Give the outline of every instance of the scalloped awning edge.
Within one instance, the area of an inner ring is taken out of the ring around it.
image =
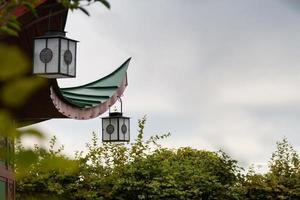
[[[121,97],[124,92],[127,85],[127,75],[126,75],[123,80],[121,85],[111,97],[106,101],[102,103],[97,106],[89,108],[82,108],[76,107],[65,102],[66,101],[62,99],[58,96],[62,96],[57,94],[52,86],[50,88],[50,96],[54,105],[59,112],[68,118],[80,120],[85,120],[95,118],[106,112],[109,108],[111,106],[117,101],[118,97]]]

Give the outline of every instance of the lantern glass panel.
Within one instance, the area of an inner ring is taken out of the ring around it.
[[[46,46],[46,40],[44,39],[36,39],[34,43],[35,43],[34,46],[35,47],[34,50],[34,68],[33,72],[36,74],[44,73],[46,72],[45,69],[46,71],[45,65],[40,59],[40,53]]]
[[[106,132],[106,129],[107,127],[110,123],[109,119],[105,118],[103,118],[102,121],[102,139],[106,141],[108,141],[110,139],[110,135]]]
[[[47,48],[51,50],[52,52],[52,59],[47,63],[46,64],[46,73],[58,73],[59,71],[58,66],[59,68],[59,63],[58,61],[59,57],[58,53],[59,49],[59,39],[57,38],[50,38],[52,39],[48,39],[47,44]]]
[[[102,127],[103,137],[102,135],[103,141],[114,141],[118,140],[118,119],[116,118],[103,118],[102,121]]]
[[[69,50],[71,54],[72,60],[71,58],[71,62],[68,67],[69,67],[69,72],[67,73],[71,76],[75,76],[76,74],[76,46],[77,46],[76,42],[72,41],[69,41]]]
[[[64,54],[68,49],[68,41],[64,39],[61,39],[61,49],[60,54],[61,52],[60,58],[61,70],[60,72],[64,74],[68,74],[68,66],[66,62],[64,60]]]
[[[124,141],[129,141],[130,139],[130,127],[129,118],[125,117],[120,117],[119,120],[119,140]]]

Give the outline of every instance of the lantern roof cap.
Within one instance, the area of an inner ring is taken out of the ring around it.
[[[123,113],[121,112],[111,112],[110,111],[109,116],[113,117],[114,116],[123,116]]]
[[[100,117],[103,119],[117,118],[121,118],[130,119],[130,117],[126,116],[124,116],[122,112],[110,112],[108,116]]]
[[[61,36],[65,37],[67,32],[66,31],[58,30],[48,30],[45,35],[48,36]]]
[[[80,42],[77,40],[71,39],[67,37],[66,36],[66,32],[64,31],[57,30],[59,31],[54,30],[50,30],[48,31],[47,31],[45,35],[34,37],[34,39],[43,39],[56,38],[60,38],[69,40],[75,42]]]

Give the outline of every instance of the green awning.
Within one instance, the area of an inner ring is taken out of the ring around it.
[[[89,108],[97,106],[102,103],[106,101],[113,96],[122,84],[126,75],[127,70],[131,57],[126,61],[120,67],[110,74],[100,79],[90,83],[81,86],[65,88],[60,88],[60,91],[64,99],[69,103],[77,107],[84,108]]]

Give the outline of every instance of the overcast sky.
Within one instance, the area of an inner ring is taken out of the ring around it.
[[[133,58],[128,70],[129,85],[123,96],[123,105],[125,114],[131,117],[131,136],[135,139],[137,120],[147,114],[146,137],[154,134],[171,132],[171,137],[163,142],[164,146],[171,147],[189,146],[200,149],[216,150],[223,149],[243,165],[266,163],[275,149],[276,142],[286,136],[296,149],[300,152],[300,55],[300,5],[297,0],[224,0],[110,0],[112,8],[108,10],[99,4],[89,8],[91,18],[78,11],[69,14],[66,30],[69,37],[79,40],[77,74],[76,79],[60,80],[60,86],[75,86],[101,78],[121,65],[129,57]],[[93,131],[101,135],[101,120],[98,118],[86,121],[64,120],[52,120],[36,125],[49,134],[55,134],[66,149],[67,153],[71,154],[76,150],[82,149],[89,140]]]

